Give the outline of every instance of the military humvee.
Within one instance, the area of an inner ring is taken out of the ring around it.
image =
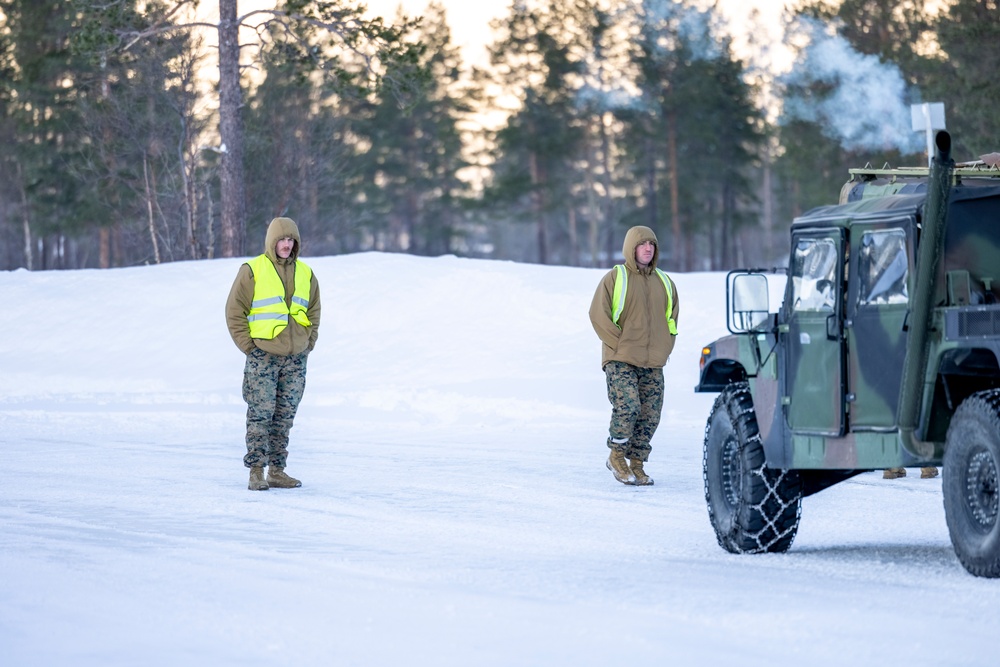
[[[703,466],[707,509],[720,546],[734,554],[788,551],[800,523],[801,499],[861,473],[886,468],[941,465],[944,507],[951,540],[960,562],[975,576],[1000,577],[1000,227],[1000,169],[980,162],[954,165],[949,134],[939,131],[931,168],[853,169],[838,204],[815,209],[793,221],[789,263],[786,280],[783,302],[777,313],[769,312],[767,270],[738,270],[727,275],[727,327],[730,333],[702,350],[699,392],[719,392],[706,425]]]

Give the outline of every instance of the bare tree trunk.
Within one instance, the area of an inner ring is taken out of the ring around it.
[[[735,195],[732,183],[727,177],[723,183],[721,196],[722,200],[720,244],[720,264],[719,269],[728,270],[734,267],[733,247],[734,243],[734,226],[733,221],[735,210]]]
[[[599,267],[600,239],[600,231],[604,226],[601,219],[601,215],[596,199],[594,176],[596,172],[596,149],[591,144],[587,157],[588,164],[584,174],[587,209],[589,221],[588,232],[588,241],[590,256],[590,267]]]
[[[577,230],[577,222],[576,207],[570,202],[568,213],[568,227],[570,246],[569,250],[570,256],[566,263],[570,266],[579,266],[579,244]]]
[[[600,118],[600,128],[602,176],[602,184],[605,190],[602,210],[605,225],[608,230],[608,238],[613,240],[615,228],[615,211],[612,188],[612,169],[610,153],[610,141],[605,120],[611,113],[606,111]],[[609,261],[611,256],[609,253]]]
[[[27,204],[25,199],[24,203],[23,222],[23,230],[25,239],[24,250],[26,267],[29,271],[33,269],[33,264],[32,260],[33,256],[32,249],[32,238],[29,215],[26,208]]]
[[[543,264],[547,264],[548,257],[547,248],[547,234],[542,199],[542,194],[540,188],[542,178],[536,154],[533,152],[529,154],[529,169],[533,188],[532,195],[533,206],[536,219],[537,231],[537,238],[539,257],[539,263]]]
[[[667,127],[669,171],[671,203],[672,228],[674,256],[672,259],[675,266],[686,268],[688,260],[687,253],[682,251],[682,236],[679,209],[679,179],[676,138],[676,113],[672,111],[667,115]]]
[[[404,224],[401,213],[395,210],[389,215],[389,228],[385,238],[383,240],[383,247],[380,249],[392,252],[399,252],[403,250],[402,243]]]
[[[154,260],[156,264],[160,264],[161,260],[155,225],[153,206],[153,200],[150,185],[148,162],[148,157],[144,150],[143,155],[144,179],[148,218],[148,224],[149,232],[154,254]],[[184,166],[182,163],[182,172]]]
[[[647,137],[645,141],[645,151],[648,161],[646,172],[648,193],[647,196],[649,202],[648,209],[648,226],[652,229],[656,230],[659,226],[659,203],[657,181],[657,174],[656,157],[653,143],[651,139]]]
[[[219,0],[220,19],[218,24],[219,44],[219,67],[220,135],[225,152],[221,155],[221,187],[222,209],[221,219],[222,253],[223,257],[235,257],[244,255],[246,209],[243,152],[242,93],[240,81],[239,49],[237,14],[237,0]]]
[[[110,268],[110,233],[107,225],[101,225],[99,233],[99,268],[104,269]],[[100,70],[101,74],[100,89],[100,98],[106,102],[110,97],[110,83],[107,76],[107,59],[105,53],[100,56]],[[106,145],[111,145],[112,139],[110,127],[105,127],[103,140]],[[109,166],[113,167],[114,163],[114,157],[110,157]]]
[[[205,184],[205,197],[207,201],[207,219],[206,232],[207,236],[206,245],[206,250],[205,254],[207,259],[212,259],[215,255],[215,240],[213,219],[214,211],[214,204],[211,191],[211,185],[206,179]]]
[[[321,240],[319,229],[315,222],[318,218],[315,209],[317,205],[315,198],[315,179],[312,174],[310,160],[302,157],[298,162],[301,197],[305,200],[305,209],[303,219],[298,222],[300,235],[304,233],[317,245]],[[318,254],[315,249],[312,254]]]
[[[22,221],[24,240],[24,250],[25,266],[30,272],[33,268],[32,238],[30,220],[30,211],[24,181],[23,171],[20,162],[16,162],[16,166],[21,197]]]
[[[403,250],[412,254],[425,254],[426,238],[422,240],[417,237],[419,210],[416,193],[411,188],[404,196],[404,231],[408,238],[405,249]],[[425,234],[429,232],[425,226],[424,231]]]
[[[101,225],[99,232],[99,268],[105,269],[110,268],[110,231],[107,226]]]
[[[177,151],[181,169],[182,186],[184,201],[184,213],[187,231],[189,251],[192,259],[198,259],[197,226],[197,213],[195,185],[192,178],[197,161],[200,157],[200,151],[194,151],[188,160],[188,153],[185,148],[189,142],[189,126],[186,117],[180,113],[181,137],[177,147]]]
[[[122,243],[123,239],[122,229],[120,224],[116,222],[112,225],[111,229],[112,251],[113,265],[122,267],[124,255]]]
[[[770,263],[772,257],[772,247],[773,241],[772,237],[773,227],[773,197],[771,181],[771,159],[770,148],[766,149],[763,164],[762,195],[763,205],[763,210],[762,215],[764,256],[763,259]]]
[[[319,234],[327,230],[321,230],[318,223],[320,219],[319,208],[319,189],[316,178],[308,178],[304,181],[307,185],[307,195],[309,218],[313,221],[314,227],[314,234]]]

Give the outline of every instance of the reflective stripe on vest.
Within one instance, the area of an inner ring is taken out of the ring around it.
[[[273,264],[266,254],[261,255],[247,263],[253,272],[255,285],[253,299],[250,311],[247,316],[251,338],[272,339],[287,327],[289,315],[301,325],[307,327],[312,325],[307,316],[312,273],[310,267],[296,259],[295,268],[294,290],[290,308],[284,300],[285,288]]]
[[[628,286],[627,269],[622,265],[615,265],[616,277],[612,301],[612,319],[615,326],[621,329],[618,323],[624,307]],[[670,335],[678,335],[676,321],[672,318],[673,302],[673,294],[667,274],[656,267],[655,271],[663,284],[666,291],[666,299],[667,305],[665,314]]]

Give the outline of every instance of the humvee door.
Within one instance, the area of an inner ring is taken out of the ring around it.
[[[783,399],[788,424],[793,433],[838,436],[844,433],[844,345],[842,333],[842,314],[845,235],[842,228],[817,230],[801,230],[793,234],[789,279],[786,287],[785,310],[787,333]]]
[[[852,253],[845,326],[848,348],[848,395],[851,430],[889,430],[895,427],[901,378],[905,355],[906,336],[904,327],[909,307],[909,284],[913,264],[912,234],[915,224],[913,218],[898,218],[864,223],[855,220],[851,230]]]

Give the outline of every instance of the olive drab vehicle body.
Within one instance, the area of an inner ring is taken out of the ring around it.
[[[931,168],[853,169],[837,204],[815,209],[794,220],[782,303],[775,313],[769,306],[768,271],[733,271],[727,278],[728,335],[704,347],[698,392],[719,392],[706,426],[704,457],[705,494],[710,518],[721,547],[736,553],[785,551],[790,547],[799,523],[802,498],[863,472],[899,467],[941,466],[946,518],[955,551],[965,568],[979,576],[1000,577],[1000,495],[996,484],[1000,467],[1000,169],[982,162],[955,165],[950,159],[950,136],[942,131],[936,137],[937,150]]]

